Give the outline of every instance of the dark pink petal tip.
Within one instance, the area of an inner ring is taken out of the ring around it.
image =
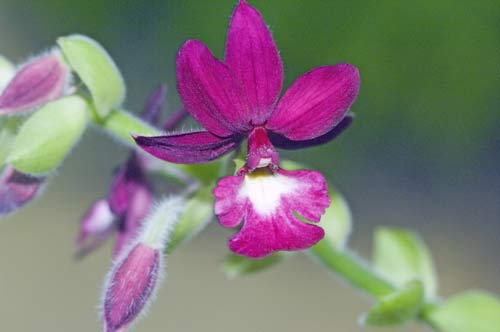
[[[156,157],[163,160],[174,163],[192,164],[199,163],[205,163],[216,159],[234,149],[239,145],[241,138],[237,137],[220,138],[205,131],[152,137],[139,136],[134,137],[137,144],[147,152]]]
[[[267,134],[266,130],[262,127],[258,127],[253,129],[248,138],[248,148],[246,165],[248,170],[252,171],[257,168],[268,167],[268,166],[273,169],[277,169],[279,162],[279,157]]]
[[[323,228],[303,222],[296,217],[294,212],[312,222],[319,222],[321,216],[330,203],[325,179],[320,173],[306,170],[296,171],[281,170],[272,174],[265,170],[258,170],[250,174],[238,176],[232,176],[221,179],[214,190],[214,194],[216,198],[214,211],[223,227],[236,227],[243,221],[243,227],[229,242],[230,249],[235,253],[252,258],[262,258],[276,251],[284,250],[289,251],[306,249],[320,241],[324,236]]]
[[[0,216],[6,215],[14,212],[36,198],[40,193],[45,182],[46,178],[44,177],[34,177],[30,175],[19,172],[10,166],[6,166],[0,176]]]
[[[291,140],[297,141],[314,139],[331,131],[345,116],[355,100],[359,90],[360,78],[358,69],[350,64],[339,64],[334,66],[327,66],[314,69],[298,78],[286,92],[279,102],[266,127],[270,130],[282,135]]]
[[[149,302],[154,291],[158,283],[162,255],[160,251],[139,243],[117,261],[111,272],[105,285],[104,304],[103,304],[105,331],[110,332],[117,332],[125,328],[141,314]]]
[[[229,28],[225,53],[225,62],[242,84],[250,106],[252,123],[256,125],[261,125],[266,121],[274,106],[282,87],[283,79],[283,68],[280,56],[272,36],[260,13],[244,1],[240,1],[233,14]]]
[[[227,137],[250,129],[249,107],[240,82],[226,65],[214,57],[208,48],[201,42],[194,40],[188,40],[181,48],[177,57],[177,83],[179,93],[186,109],[194,118],[210,132],[221,137]]]
[[[161,84],[152,94],[149,98],[147,103],[141,115],[142,119],[151,124],[156,125],[162,112],[164,109],[166,101],[167,88],[166,84]]]
[[[0,96],[0,114],[10,114],[22,112],[42,105],[63,95],[66,83],[67,83],[70,73],[68,68],[61,60],[56,53],[43,56],[35,59],[23,66],[16,74]]]

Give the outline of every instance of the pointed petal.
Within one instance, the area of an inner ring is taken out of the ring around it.
[[[360,79],[358,69],[348,64],[339,64],[334,66],[319,67],[298,78],[283,96],[272,115],[266,127],[270,130],[282,135],[291,140],[297,141],[314,139],[329,132],[343,119],[358,94]]]
[[[250,127],[248,105],[241,85],[227,66],[213,56],[209,49],[202,42],[191,40],[186,42],[180,50],[177,59],[177,76],[179,93],[188,112],[210,132],[221,137],[225,137],[248,130]]]
[[[113,257],[118,257],[124,248],[127,248],[130,243],[135,239],[147,215],[150,211],[152,207],[154,198],[149,188],[142,186],[144,187],[138,187],[134,192],[127,207],[127,210],[120,226],[114,248]]]
[[[302,222],[295,216],[294,212],[311,221],[318,222],[330,202],[327,191],[326,182],[320,173],[306,170],[294,171],[278,170],[274,175],[263,169],[244,175],[227,177],[220,180],[214,192],[216,199],[214,211],[223,227],[236,227],[240,222],[244,222],[243,227],[229,242],[230,249],[235,253],[253,258],[260,258],[280,250],[300,250],[308,248],[323,238],[324,232],[321,227]]]
[[[157,124],[160,116],[165,106],[166,100],[167,87],[166,84],[161,84],[152,94],[149,98],[147,103],[140,117],[147,122],[153,125]]]
[[[11,114],[21,112],[44,104],[63,95],[65,87],[69,77],[69,71],[67,67],[61,60],[57,54],[51,54],[36,59],[23,66],[16,74],[0,96],[0,114]]]
[[[149,302],[150,298],[156,287],[159,275],[162,255],[159,251],[146,245],[139,243],[117,260],[106,282],[103,307],[104,313],[104,321],[107,332],[116,332],[130,324],[144,309]]]
[[[188,117],[189,113],[183,108],[180,109],[170,114],[169,115],[166,120],[162,127],[164,131],[171,131],[175,129],[182,121]]]
[[[106,199],[100,199],[93,203],[80,222],[80,230],[76,241],[77,251],[78,249],[77,257],[82,257],[89,253],[102,244],[112,233],[115,227],[115,216],[112,212]]]
[[[10,166],[6,166],[0,176],[0,215],[6,215],[15,211],[36,198],[40,192],[46,179],[45,177],[36,177],[19,172]]]
[[[285,136],[273,133],[269,133],[269,137],[273,145],[277,147],[282,149],[289,150],[299,149],[317,146],[325,144],[335,139],[349,127],[354,120],[354,116],[351,114],[347,114],[341,121],[338,125],[335,126],[332,130],[325,134],[316,138],[308,140],[298,141],[289,140]]]
[[[282,87],[283,79],[283,68],[280,56],[271,34],[259,12],[244,1],[240,1],[233,14],[230,25],[227,40],[225,56],[225,62],[243,85],[252,113],[252,120],[254,125],[261,125],[268,119]]]
[[[204,131],[190,133],[151,137],[147,137],[141,136],[135,137],[136,143],[143,149],[157,158],[170,162],[177,163],[192,164],[208,162],[218,158],[228,152],[235,149],[239,144],[242,138],[236,137],[221,138]]]

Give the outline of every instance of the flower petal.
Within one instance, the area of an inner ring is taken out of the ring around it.
[[[243,86],[251,109],[253,125],[262,125],[268,119],[282,87],[283,79],[283,68],[280,56],[271,34],[259,12],[242,0],[236,8],[231,19],[227,40],[225,56],[225,63],[235,74]]]
[[[157,124],[159,118],[164,108],[166,102],[166,98],[167,88],[166,84],[161,84],[150,96],[146,105],[140,117],[147,122],[154,125]]]
[[[21,112],[46,103],[63,95],[64,90],[70,74],[68,68],[61,60],[57,54],[50,54],[36,59],[23,66],[16,74],[0,96],[0,114],[9,114]]]
[[[208,48],[202,42],[191,40],[186,42],[180,50],[177,59],[177,76],[179,93],[188,112],[210,132],[221,137],[225,137],[250,129],[249,110],[242,86],[234,75],[226,65],[214,57]]]
[[[12,166],[6,166],[0,176],[0,215],[6,215],[15,211],[36,198],[40,192],[47,177],[36,177],[16,171]]]
[[[274,146],[282,149],[291,150],[312,147],[325,144],[335,139],[349,127],[354,120],[354,116],[348,113],[332,130],[325,134],[316,138],[308,140],[299,141],[295,141],[288,139],[284,136],[270,132],[269,134],[269,138]]]
[[[241,138],[237,137],[220,138],[206,131],[151,137],[139,136],[135,138],[137,144],[146,151],[156,157],[169,162],[189,164],[202,163],[208,162],[218,158],[228,152],[234,149],[239,145]]]
[[[329,132],[343,119],[358,94],[360,79],[358,69],[348,64],[340,64],[333,66],[319,67],[303,75],[296,80],[283,96],[272,115],[266,127],[270,130],[282,135],[291,140],[297,141],[314,139]]]
[[[235,253],[253,258],[260,258],[280,250],[300,250],[308,248],[323,238],[324,232],[320,227],[303,222],[295,216],[294,212],[311,221],[318,222],[330,202],[324,177],[318,172],[304,170],[296,171],[286,171],[281,169],[272,174],[266,169],[259,169],[251,173],[244,175],[226,177],[219,181],[214,192],[216,199],[214,211],[223,227],[236,227],[241,221],[245,222],[240,232],[229,241],[229,247]]]

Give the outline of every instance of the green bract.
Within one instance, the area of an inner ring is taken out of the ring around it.
[[[205,187],[198,191],[196,195],[191,198],[187,203],[186,207],[179,220],[172,235],[167,250],[169,253],[177,246],[193,237],[207,225],[213,219],[213,196],[211,193],[210,187]]]
[[[20,120],[20,118],[14,117],[4,117],[0,119],[0,167],[4,166],[4,165],[9,154],[15,141],[16,134],[17,130]]]
[[[374,261],[375,266],[382,275],[395,284],[401,286],[410,280],[417,279],[421,280],[424,286],[426,297],[431,299],[436,297],[437,287],[437,280],[431,255],[427,247],[418,235],[412,232],[404,230],[382,227],[377,229],[375,236]]]
[[[452,297],[441,305],[426,313],[426,319],[432,323],[440,332],[500,332],[500,300],[494,296],[483,291],[469,291]]]
[[[366,315],[363,320],[365,324],[376,326],[396,325],[401,324],[416,317],[422,304],[424,297],[423,284],[419,281],[415,280],[406,284],[400,289],[392,293],[381,298],[377,303]]]
[[[280,262],[287,257],[288,257],[294,254],[290,252],[277,252],[273,254],[262,259],[252,259],[234,254],[229,254],[226,258],[223,265],[223,270],[225,274],[228,278],[234,278],[242,275],[254,273],[262,271],[275,265]]]
[[[101,118],[107,116],[113,108],[117,107],[124,101],[126,89],[124,81],[120,72],[112,59],[103,47],[91,38],[80,35],[71,35],[66,37],[61,37],[57,41],[70,65],[79,76],[90,92],[98,114]]]
[[[0,55],[0,93],[6,86],[13,77],[15,74],[16,69],[14,65],[4,57]]]
[[[29,118],[21,127],[13,145],[11,152],[7,158],[7,162],[12,164],[17,169],[25,173],[36,175],[44,174],[56,168],[63,160],[78,140],[86,126],[87,118],[87,104],[83,98],[76,96],[69,96],[47,104]]]

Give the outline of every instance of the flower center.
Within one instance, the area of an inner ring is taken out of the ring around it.
[[[264,216],[272,215],[281,203],[281,197],[293,192],[298,187],[299,183],[294,179],[283,175],[278,172],[272,172],[267,168],[259,168],[250,173],[246,174],[243,185],[239,191],[237,196],[248,198],[256,212],[261,215]]]

